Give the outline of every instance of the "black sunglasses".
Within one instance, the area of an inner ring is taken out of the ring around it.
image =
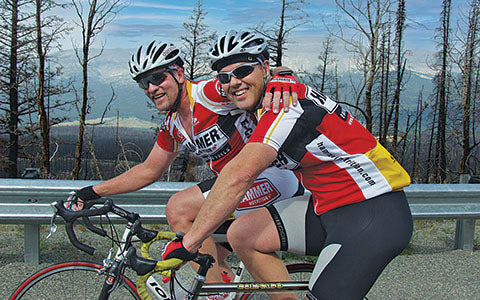
[[[230,82],[232,74],[235,78],[241,79],[247,76],[252,73],[255,67],[255,65],[260,64],[257,62],[253,62],[255,63],[249,63],[243,64],[237,67],[230,72],[221,72],[216,75],[218,76],[216,76],[220,83],[224,84],[228,84]]]
[[[159,85],[164,82],[167,77],[166,73],[170,71],[169,69],[166,69],[159,71],[145,76],[137,80],[138,86],[146,91],[149,87],[149,83],[151,83],[154,85]]]

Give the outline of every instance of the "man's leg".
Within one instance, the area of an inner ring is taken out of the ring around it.
[[[186,233],[190,228],[205,200],[202,192],[199,187],[196,185],[172,195],[167,204],[166,211],[167,221],[173,232],[181,232]],[[201,253],[207,253],[213,256],[217,262],[217,257],[218,259],[215,242],[212,237],[210,237],[204,241],[200,250]],[[214,263],[213,267],[207,274],[207,282],[223,282],[220,269],[217,263]],[[192,265],[195,269],[199,266],[193,263]]]
[[[230,227],[227,234],[229,242],[237,255],[244,263],[250,273],[256,281],[289,281],[290,279],[288,272],[282,260],[274,252],[280,250],[280,240],[276,226],[269,212],[266,208],[261,208],[246,214],[234,221]],[[295,293],[278,293],[269,295],[274,299],[296,299]]]

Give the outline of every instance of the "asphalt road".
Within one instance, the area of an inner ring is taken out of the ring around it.
[[[414,235],[408,249],[389,264],[368,295],[368,299],[480,299],[480,252],[477,240],[474,251],[453,250],[455,229],[453,221],[436,222],[426,221],[416,221]],[[97,247],[97,255],[92,257],[73,248],[66,239],[61,229],[50,241],[45,241],[46,229],[42,229],[41,264],[37,266],[23,264],[23,235],[20,227],[1,225],[0,238],[0,299],[7,299],[18,285],[30,275],[39,269],[55,263],[71,260],[90,260],[100,262],[110,245],[93,236],[84,236],[85,240]],[[477,237],[479,237],[479,230],[477,225]]]

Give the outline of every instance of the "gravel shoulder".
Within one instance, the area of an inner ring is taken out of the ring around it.
[[[369,300],[376,299],[478,299],[480,294],[480,245],[478,240],[475,241],[475,251],[454,250],[455,221],[451,220],[439,221],[423,221],[415,221],[415,228],[411,243],[404,253],[393,260],[387,267],[375,284],[368,296]],[[94,235],[83,232],[79,234],[83,241],[97,248],[96,254],[91,256],[73,248],[68,241],[62,227],[58,229],[56,234],[50,239],[46,241],[47,227],[42,227],[40,265],[27,265],[23,263],[23,227],[16,225],[0,225],[0,299],[7,299],[18,285],[30,275],[37,271],[54,263],[77,260],[83,260],[101,262],[110,247],[110,243]],[[476,237],[480,236],[479,224],[477,223]]]

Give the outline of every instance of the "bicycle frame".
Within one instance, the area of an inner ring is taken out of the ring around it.
[[[111,200],[107,198],[102,208],[93,208],[94,204],[103,204],[99,201],[87,207],[95,212],[70,212],[65,209],[62,202],[54,202],[51,206],[56,208],[55,214],[52,218],[52,232],[56,231],[54,221],[57,213],[65,219],[68,236],[73,245],[84,251],[93,253],[95,249],[79,242],[76,237],[72,225],[76,218],[82,216],[88,229],[100,235],[106,235],[105,230],[94,227],[88,218],[92,216],[105,215],[110,211],[128,220],[127,224],[121,238],[118,242],[118,246],[114,259],[110,260],[112,249],[103,263],[103,268],[99,273],[107,274],[99,299],[108,299],[109,295],[122,283],[120,279],[126,267],[132,268],[139,275],[137,283],[137,294],[144,300],[148,299],[163,300],[168,299],[174,288],[175,281],[173,279],[169,294],[151,274],[156,273],[165,274],[165,270],[172,267],[163,266],[169,261],[156,261],[152,259],[149,248],[152,243],[159,240],[173,239],[175,234],[168,232],[159,232],[142,228],[139,215],[122,209],[114,204]],[[215,260],[209,254],[199,254],[194,261],[200,266],[195,276],[191,288],[186,291],[189,299],[197,299],[200,295],[223,293],[301,291],[308,289],[308,281],[272,282],[238,282],[243,275],[243,264],[240,265],[242,271],[236,273],[235,282],[229,283],[205,283],[206,274]],[[142,255],[138,256],[132,244],[137,241],[142,241]],[[141,291],[140,286],[141,280],[143,281]]]
[[[205,277],[197,273],[194,276],[194,281],[191,286],[186,292],[191,295],[189,299],[196,299],[201,295],[209,294],[230,293],[233,299],[235,299],[235,295],[247,292],[278,292],[297,291],[308,290],[308,281],[271,282],[240,282],[241,276],[236,276],[233,283],[205,283]],[[147,280],[147,288],[149,291],[151,296],[158,300],[169,299],[168,297],[173,291],[166,291],[158,281],[151,275]]]

